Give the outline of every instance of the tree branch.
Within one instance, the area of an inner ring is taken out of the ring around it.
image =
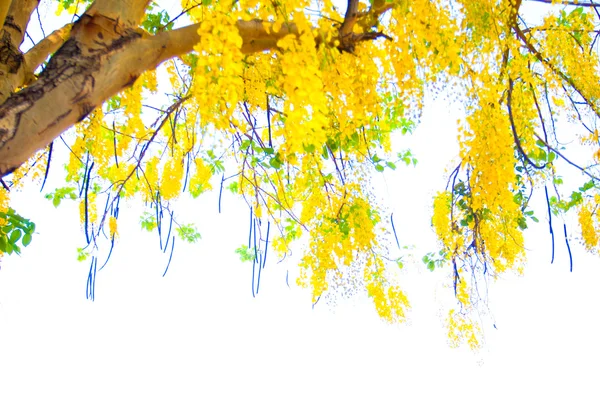
[[[30,19],[31,15],[38,5],[40,0],[19,0],[11,3],[2,30],[8,32],[10,35],[10,39],[13,46],[18,49],[20,46],[25,36],[26,29]]]
[[[57,51],[64,43],[68,38],[73,24],[68,24],[63,27],[53,32],[38,43],[24,55],[26,72],[25,70],[26,80],[25,84],[29,84],[31,82],[28,78],[32,77],[35,71],[47,58],[51,54]]]
[[[146,9],[151,0],[95,0],[86,13],[92,16],[99,14],[110,19],[117,20],[127,28],[133,28],[138,27],[146,13]]]
[[[358,9],[358,0],[348,0],[347,7],[344,20],[339,30],[339,34],[342,39],[346,36],[352,32],[353,28],[357,21],[359,16]]]
[[[298,30],[295,24],[283,24],[278,32],[267,31],[265,25],[269,27],[272,23],[266,24],[259,20],[255,20],[247,21],[241,20],[236,23],[239,33],[243,40],[241,51],[246,54],[275,49],[279,40],[290,34],[299,34]],[[147,43],[150,48],[147,52],[159,52],[156,62],[158,64],[173,57],[191,52],[200,39],[198,32],[200,25],[199,23],[170,31],[164,31],[151,38]]]
[[[3,26],[7,15],[8,15],[8,11],[12,3],[12,0],[0,0],[0,27],[2,27]]]

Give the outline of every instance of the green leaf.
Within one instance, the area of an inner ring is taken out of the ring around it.
[[[434,261],[429,261],[427,265],[427,268],[431,271],[433,272],[435,268],[435,264]]]
[[[396,165],[393,163],[389,161],[386,164],[387,166],[393,170],[397,169],[396,168]]]
[[[306,153],[310,154],[314,153],[315,149],[315,145],[314,144],[304,145],[303,143],[303,147]]]
[[[379,164],[375,165],[375,167],[376,171],[381,172],[385,171],[384,170],[384,167],[382,165]]]
[[[281,168],[282,165],[280,161],[275,157],[274,157],[270,159],[269,160],[269,165],[275,169],[277,169]]]
[[[16,244],[19,239],[20,239],[22,234],[21,230],[17,229],[16,229],[12,231],[12,232],[9,239],[9,242],[13,244]]]
[[[245,140],[243,140],[240,146],[240,150],[242,151],[246,151],[249,147],[251,143],[251,141],[247,139]]]
[[[32,235],[29,233],[28,233],[24,235],[22,241],[23,246],[26,247],[30,244],[32,239]]]

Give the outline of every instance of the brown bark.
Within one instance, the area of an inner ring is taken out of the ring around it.
[[[19,48],[23,40],[28,22],[31,14],[38,5],[39,0],[24,0],[11,2],[8,8],[0,34],[0,102],[5,101],[12,92],[17,88],[23,85],[25,81],[25,72],[23,66],[24,58]],[[2,1],[2,8],[9,4]]]
[[[4,24],[5,19],[12,2],[12,0],[0,0],[0,26],[3,26]]]
[[[91,6],[86,13],[89,15],[93,16],[98,14],[113,20],[118,20],[123,27],[129,28],[133,28],[137,27],[144,17],[146,9],[151,0],[96,0]]]
[[[49,55],[57,51],[64,43],[68,38],[72,25],[73,24],[69,24],[53,32],[38,43],[32,48],[24,54],[25,68],[26,68],[25,73],[26,79],[24,84],[28,85],[31,81],[30,78],[32,77],[35,70],[47,59]]]

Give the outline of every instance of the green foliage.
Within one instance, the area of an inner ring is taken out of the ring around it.
[[[76,188],[72,187],[64,187],[62,188],[57,188],[54,192],[46,194],[44,198],[51,200],[54,206],[58,207],[63,199],[67,198],[73,200],[77,199]]]
[[[566,213],[568,211],[572,208],[582,203],[585,196],[588,196],[587,192],[597,187],[592,179],[577,189],[571,193],[569,200],[559,199],[555,196],[549,197],[550,207],[551,210],[554,215],[558,215],[562,213]],[[555,178],[555,180],[560,179],[560,185],[562,182],[561,178]]]
[[[412,154],[410,150],[402,151],[397,154],[397,160],[394,162],[382,159],[376,153],[370,158],[375,167],[375,171],[382,172],[387,168],[394,170],[396,169],[396,163],[401,162],[408,166],[412,165],[416,166],[418,162],[416,158]]]
[[[228,185],[227,189],[231,191],[231,193],[236,194],[239,192],[239,185],[237,181],[235,181]]]
[[[422,260],[429,270],[432,271],[443,266],[448,260],[448,253],[444,250],[440,250],[438,253],[430,252],[423,256]]]
[[[250,165],[254,168],[261,166],[265,168],[269,168],[280,169],[284,162],[281,154],[270,147],[263,147],[255,142],[256,141],[246,139],[241,142],[240,149],[241,151],[249,155]],[[312,149],[314,152],[314,145]]]
[[[397,154],[398,160],[404,162],[407,166],[411,165],[416,166],[418,162],[418,161],[413,155],[410,150],[405,150],[407,151],[400,152]]]
[[[81,262],[86,260],[89,256],[90,254],[83,248],[77,248],[77,261]]]
[[[251,262],[255,260],[256,254],[254,250],[245,245],[241,246],[235,250],[235,253],[239,255],[242,262],[247,262],[245,261]]]
[[[173,22],[171,22],[170,16],[166,10],[161,10],[156,13],[151,12],[157,4],[154,2],[149,5],[146,15],[146,19],[142,23],[142,27],[147,31],[152,34],[156,34],[160,30],[171,30],[173,26]]]
[[[300,238],[301,234],[301,226],[294,220],[290,218],[286,218],[284,226],[284,237],[287,242],[291,242]]]
[[[0,219],[4,219],[4,223],[0,228],[0,251],[4,253],[11,254],[13,253],[20,254],[21,249],[19,245],[19,240],[22,246],[27,247],[31,242],[33,234],[35,230],[35,224],[29,220],[24,218],[19,215],[10,207],[6,212],[0,212]]]
[[[213,174],[225,172],[225,168],[222,160],[219,156],[219,158],[215,155],[213,150],[209,150],[208,149],[207,154],[210,158],[211,159],[207,162]]]
[[[152,213],[145,211],[147,212],[144,212],[140,219],[141,223],[141,227],[145,230],[149,232],[152,232],[157,226],[156,218]]]
[[[181,239],[190,243],[194,243],[198,241],[201,237],[200,233],[197,230],[194,224],[185,224],[187,225],[182,225],[176,228],[177,234]]]

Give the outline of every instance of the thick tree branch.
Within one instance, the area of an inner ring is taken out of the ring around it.
[[[348,0],[347,7],[344,20],[339,30],[340,37],[342,38],[346,36],[352,32],[353,28],[357,21],[359,17],[358,8],[358,0]]]
[[[0,102],[4,102],[15,89],[21,86],[25,83],[25,75],[23,65],[23,55],[19,48],[23,40],[28,22],[31,14],[39,4],[39,0],[26,0],[10,2],[0,0],[2,7],[6,6],[10,3],[0,34],[0,77]]]
[[[394,2],[388,2],[384,0],[374,0],[370,9],[366,12],[359,12],[358,9],[359,0],[348,0],[347,7],[345,14],[344,20],[339,29],[339,40],[341,44],[338,48],[342,51],[353,52],[356,43],[363,41],[374,40],[378,38],[383,37],[387,39],[391,39],[390,37],[378,31],[379,19],[381,15],[394,7]],[[362,29],[362,33],[354,33],[354,28],[357,24]]]
[[[19,0],[13,2],[8,10],[4,25],[2,30],[10,35],[10,39],[14,48],[19,48],[25,36],[26,29],[32,14],[39,4],[40,0]],[[3,36],[6,33],[2,32]]]
[[[95,0],[86,13],[87,14],[93,16],[98,14],[111,19],[118,20],[124,27],[129,28],[138,27],[144,17],[147,7],[151,0]]]
[[[149,39],[146,45],[149,46],[148,52],[156,51],[158,56],[155,61],[157,64],[176,56],[188,53],[193,50],[194,46],[199,42],[200,38],[198,32],[201,24],[195,24],[172,31],[164,31]],[[241,50],[246,54],[275,49],[278,41],[287,35],[292,34],[298,34],[298,30],[295,24],[283,24],[278,32],[267,31],[263,22],[259,20],[244,21],[240,20],[236,25],[243,42]]]
[[[12,3],[12,0],[0,0],[0,27],[2,27],[3,26],[10,7]]]
[[[64,43],[68,38],[73,24],[68,24],[63,27],[55,31],[46,37],[32,48],[24,55],[26,68],[25,73],[26,77],[31,77],[36,69],[47,59],[49,55],[57,51]],[[26,79],[25,85],[31,83]]]

